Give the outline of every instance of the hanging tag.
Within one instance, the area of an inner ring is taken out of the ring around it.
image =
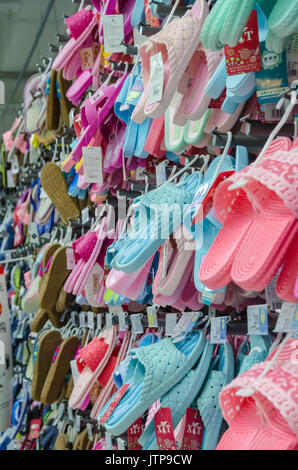
[[[169,240],[166,240],[162,246],[162,265],[161,280],[165,279],[167,274],[168,258],[168,252],[169,244]]]
[[[101,147],[83,147],[82,151],[83,153],[83,157],[84,179],[85,183],[103,183],[102,159],[102,151]]]
[[[157,187],[165,183],[167,178],[166,177],[166,161],[164,161],[159,164],[159,165],[156,166],[156,185]]]
[[[191,408],[187,408],[186,412],[185,423],[185,427],[181,446],[181,450],[201,450],[202,443],[203,439],[204,425],[199,411]]]
[[[235,47],[225,46],[226,67],[228,75],[233,75],[256,72],[262,69],[261,62],[257,15],[257,11],[253,9],[246,25],[239,42]]]
[[[262,104],[276,102],[280,101],[280,94],[281,94],[288,89],[288,77],[287,66],[286,49],[280,54],[267,50],[263,41],[260,46],[262,61],[262,69],[256,73],[257,93],[257,98],[259,103]]]
[[[68,406],[67,411],[69,421],[72,422],[74,421],[73,410],[73,409]]]
[[[28,231],[30,243],[35,244],[39,244],[39,237],[37,229],[37,225],[35,222],[31,222],[29,226],[28,227]]]
[[[248,335],[268,335],[268,305],[260,305],[258,306],[248,306],[247,309],[248,331]]]
[[[126,312],[122,312],[118,314],[119,322],[119,331],[126,331],[125,313]]]
[[[157,440],[157,443],[160,450],[177,450],[177,446],[175,440],[173,426],[172,421],[171,408],[160,408],[154,416],[155,431]]]
[[[137,28],[133,28],[134,45],[138,47],[139,47],[146,42],[147,42],[148,38],[145,36],[141,35],[138,29]]]
[[[47,199],[48,197],[48,196],[44,189],[41,187],[40,192],[40,199]]]
[[[287,48],[287,61],[288,77],[289,83],[292,83],[293,81],[298,79],[298,33],[295,33],[290,36]]]
[[[130,384],[125,384],[120,388],[104,414],[101,418],[100,421],[101,424],[104,424],[109,418],[125,393],[128,388],[129,388]]]
[[[281,308],[283,301],[278,296],[276,292],[277,278],[278,280],[279,273],[277,273],[265,288],[265,292],[266,304],[269,304],[274,310],[279,309]]]
[[[160,53],[155,54],[150,57],[150,87],[149,104],[151,105],[161,101],[163,94],[164,72],[164,66],[161,51]]]
[[[11,166],[12,174],[15,175],[19,174],[19,163],[17,155],[14,155],[12,161]]]
[[[77,432],[80,432],[81,426],[81,416],[77,414],[76,417],[75,421],[75,425]]]
[[[87,327],[93,331],[94,329],[94,313],[91,311],[90,310],[87,314]]]
[[[91,47],[87,48],[80,49],[81,63],[81,69],[84,70],[88,70],[93,68],[94,62],[93,48]]]
[[[81,211],[82,221],[82,225],[86,225],[89,221],[90,220],[89,215],[89,208],[88,206]]]
[[[79,315],[79,324],[80,328],[85,328],[86,324],[85,316],[85,312],[81,312]]]
[[[76,326],[76,320],[77,312],[73,311],[72,313],[71,311],[71,321],[73,326]]]
[[[88,439],[91,441],[93,441],[93,430],[92,425],[91,423],[87,423],[87,425]]]
[[[132,330],[133,334],[143,334],[143,332],[144,332],[140,314],[132,314],[134,315],[130,315],[130,317],[132,325]]]
[[[123,308],[120,306],[115,305],[113,306],[108,306],[109,313],[116,315],[118,315],[118,314],[123,312]]]
[[[280,332],[284,333],[297,332],[298,330],[298,304],[294,303],[284,302],[282,305],[277,322],[275,328],[274,332]]]
[[[74,384],[76,384],[77,381],[80,375],[79,370],[78,372],[77,364],[76,360],[72,360],[70,363],[72,375]]]
[[[112,314],[110,313],[106,313],[106,327],[107,329],[111,329],[113,327],[112,318]]]
[[[74,253],[72,248],[68,248],[66,251],[67,263],[67,268],[68,270],[72,270],[74,269],[76,264],[75,262]]]
[[[152,307],[147,307],[147,311],[148,325],[149,328],[158,328],[158,324],[156,308],[155,306],[150,306]]]
[[[106,432],[105,434],[106,446],[106,450],[113,450],[112,438],[111,434],[110,434]]]
[[[123,439],[119,438],[117,438],[117,443],[118,451],[124,451],[126,450],[125,441]]]
[[[165,332],[165,336],[173,336],[175,333],[175,329],[177,321],[177,314],[173,313],[169,313],[171,314],[166,314],[166,321]]]
[[[226,343],[227,329],[227,321],[228,317],[218,317],[214,318],[211,318],[211,322],[210,343],[212,344],[222,344]]]
[[[142,448],[138,441],[142,434],[143,430],[142,422],[142,418],[140,416],[128,429],[128,450],[141,450]]]
[[[7,170],[6,175],[7,188],[14,188],[16,185],[14,180],[14,176],[11,170]]]
[[[103,15],[104,47],[105,52],[113,53],[124,52],[126,51],[126,47],[120,44],[124,41],[124,29],[123,14],[117,15]]]
[[[201,314],[200,312],[187,312],[183,313],[180,319],[176,325],[174,331],[176,333],[188,333],[193,330]]]
[[[35,419],[31,421],[30,426],[30,430],[29,434],[27,438],[28,440],[32,441],[39,438],[41,429],[42,421],[42,419]]]

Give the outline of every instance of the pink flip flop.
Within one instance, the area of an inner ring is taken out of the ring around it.
[[[298,297],[295,294],[295,288],[296,280],[298,276],[298,236],[291,247],[286,254],[286,258],[285,263],[279,276],[277,281],[276,292],[280,298],[289,302],[297,302]]]
[[[69,406],[72,408],[78,408],[85,407],[86,401],[89,401],[88,396],[93,385],[106,366],[115,346],[117,333],[117,329],[114,325],[112,328],[103,330],[99,337],[94,339],[85,347],[80,350],[78,359],[77,360],[78,368],[82,370],[71,395],[69,401]]]

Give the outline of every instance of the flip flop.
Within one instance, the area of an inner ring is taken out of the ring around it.
[[[174,122],[174,118],[175,110],[180,107],[180,104],[183,99],[182,95],[181,95],[176,92],[173,97],[169,106],[166,111],[164,120],[165,124],[165,146],[168,151],[174,152],[178,154],[186,150],[187,145],[184,139],[184,130],[183,126],[176,125]]]
[[[276,293],[280,298],[289,302],[297,302],[297,296],[295,292],[295,288],[296,280],[298,276],[298,239],[296,236],[296,239],[287,253],[284,265],[278,277],[276,288]]]
[[[211,134],[208,135],[205,131],[205,127],[210,118],[212,113],[212,109],[208,109],[202,118],[196,121],[188,121],[184,127],[184,141],[188,144],[200,148],[206,147],[212,138]]]

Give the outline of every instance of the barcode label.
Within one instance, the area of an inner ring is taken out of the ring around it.
[[[284,113],[284,109],[276,109],[276,104],[278,103],[266,103],[264,104],[265,116],[265,120],[268,121],[278,121],[283,117]],[[292,120],[292,112],[288,120],[290,123]]]

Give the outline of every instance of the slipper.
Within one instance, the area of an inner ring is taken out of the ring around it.
[[[249,73],[247,74],[240,74],[236,75],[228,76],[226,82],[226,97],[221,108],[222,111],[229,114],[233,114],[237,109],[238,105],[246,101],[253,95],[256,90],[256,78],[254,73]]]
[[[63,285],[60,290],[55,306],[55,310],[59,313],[61,312],[62,314],[71,304],[72,298],[71,294],[67,293],[64,289],[64,285]]]
[[[177,384],[166,394],[161,397],[160,404],[160,408],[171,408],[172,421],[174,430],[176,428],[186,412],[186,409],[190,407],[198,394],[204,382],[208,372],[212,357],[214,346],[207,342],[202,341],[202,349],[200,357],[196,364],[181,381]],[[153,418],[139,440],[139,443],[143,446],[143,450],[158,450],[158,446],[156,441],[154,420]]]
[[[48,94],[47,104],[46,117],[46,123],[47,129],[53,131],[59,129],[60,115],[60,102],[57,93],[57,71],[54,69],[52,69],[51,73],[49,89]]]
[[[106,329],[102,331],[99,338],[96,338],[86,346],[80,350],[77,362],[78,366],[83,360],[83,368],[75,385],[69,401],[69,406],[72,408],[77,408],[83,406],[87,399],[89,401],[89,394],[93,385],[106,366],[115,346],[116,336],[116,326],[109,330]]]
[[[276,292],[278,297],[289,302],[297,302],[297,297],[295,292],[295,288],[296,280],[298,276],[298,237],[296,237],[295,241],[287,252],[285,262],[281,271],[278,277],[276,288]]]
[[[54,61],[53,68],[58,71],[64,68],[67,63],[69,63],[75,54],[82,46],[87,39],[91,36],[93,29],[95,29],[97,22],[95,14],[92,10],[88,10],[83,8],[78,12],[65,20],[65,22],[68,28],[69,35],[71,39],[68,42],[63,48]]]
[[[141,21],[145,22],[145,6],[143,0],[136,0],[135,3],[135,5],[132,13],[131,22],[132,27],[137,28],[139,25]]]
[[[117,436],[126,431],[130,425],[134,423],[138,417],[142,415],[156,400],[165,394],[179,382],[189,371],[194,365],[198,359],[202,351],[203,334],[195,333],[179,341],[179,337],[175,343],[173,338],[167,338],[151,346],[135,349],[130,352],[130,356],[131,360],[128,366],[125,379],[125,383],[126,391],[111,414],[109,411],[109,405],[115,399],[115,395],[101,411],[98,417],[99,422],[104,424],[107,432]]]
[[[74,202],[72,198],[68,194],[68,187],[64,177],[59,167],[54,163],[47,163],[43,168],[41,172],[41,180],[42,186],[46,193],[57,209],[59,213],[63,219],[66,224],[69,219],[76,220],[80,214],[79,210],[77,206]]]
[[[161,149],[164,139],[165,131],[164,123],[165,125],[165,118],[163,114],[160,118],[154,119],[148,134],[145,144],[144,149],[148,154],[152,155],[156,158],[163,158],[167,152]]]
[[[295,1],[285,5],[281,0],[278,0],[274,6],[269,17],[268,25],[270,32],[276,35],[281,38],[287,37],[297,31],[298,27],[298,5]]]
[[[52,363],[45,380],[41,394],[40,400],[43,404],[50,405],[56,401],[62,388],[63,383],[65,379],[66,375],[70,369],[70,363],[73,359],[77,349],[80,343],[78,337],[72,336],[65,340],[58,346],[53,355],[52,359]]]
[[[48,321],[48,315],[46,311],[44,310],[40,310],[35,316],[33,320],[30,325],[30,327],[31,331],[35,333],[39,333]]]
[[[142,44],[139,50],[142,63],[142,72],[145,90],[133,114],[133,119],[140,115],[140,120],[145,117],[158,118],[165,112],[170,103],[172,98],[183,75],[200,42],[200,36],[202,25],[208,14],[208,7],[203,0],[197,0],[188,14],[181,18],[175,19],[171,22],[162,30],[158,33],[150,37],[146,43]],[[150,58],[152,49],[156,55],[159,51],[163,54],[164,70],[164,86],[162,98],[160,102],[150,105],[147,101],[149,97],[150,81]],[[150,51],[147,50],[151,46]]]
[[[33,400],[40,401],[40,399],[44,383],[51,366],[52,357],[57,348],[62,341],[61,336],[59,332],[54,330],[45,332],[38,341],[35,348],[34,355],[34,370],[32,384],[32,390],[31,395]]]
[[[218,445],[217,450],[231,449],[252,450],[267,450],[271,449],[282,450],[297,449],[297,436],[298,432],[296,414],[292,411],[297,409],[297,399],[295,393],[297,389],[297,374],[293,364],[293,355],[297,347],[297,339],[291,338],[276,348],[264,362],[257,364],[251,369],[235,379],[223,389],[220,395],[220,405],[223,411],[223,415],[229,426]],[[284,376],[286,381],[279,382],[276,377]],[[244,395],[243,391],[250,391],[249,395]],[[279,356],[275,356],[282,346]],[[267,370],[266,375],[263,373]]]
[[[249,335],[250,345],[250,349],[245,355],[242,351],[241,345],[238,352],[237,357],[235,368],[235,376],[239,376],[244,373],[251,369],[254,365],[259,363],[265,361],[269,353],[270,348],[272,344],[272,340],[270,335],[265,336],[259,335]]]
[[[219,392],[234,379],[234,359],[232,347],[228,342],[223,345],[219,345],[217,354],[211,363],[211,367],[204,385],[197,398],[197,408],[199,411],[204,425],[203,438],[201,450],[215,450],[217,443],[223,419],[221,409],[219,405]]]
[[[201,148],[206,147],[210,141],[213,135],[205,133],[205,127],[208,122],[210,118],[212,113],[212,109],[208,109],[202,118],[196,121],[188,121],[184,127],[183,135],[185,143],[196,147]]]
[[[69,88],[66,94],[67,99],[75,106],[77,107],[79,104],[85,92],[89,87],[92,83],[92,71],[88,69],[89,70],[82,70],[78,77]]]
[[[62,71],[60,70],[57,74],[57,93],[60,103],[60,109],[63,122],[66,127],[70,127],[70,122],[69,115],[72,105],[70,101],[68,100],[67,96],[67,92],[71,85],[71,82],[63,77]]]

